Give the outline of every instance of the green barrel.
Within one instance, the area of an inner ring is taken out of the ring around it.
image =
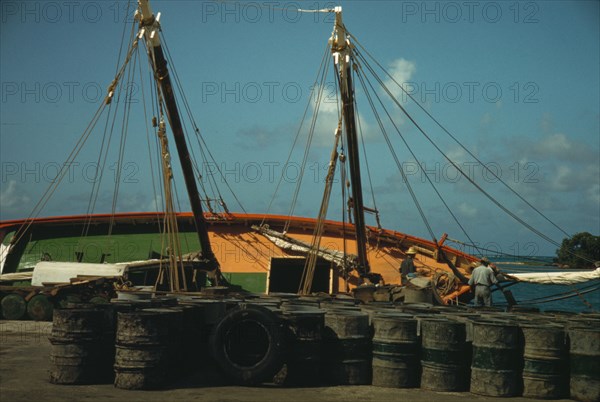
[[[373,347],[372,374],[372,385],[391,388],[404,388],[419,387],[419,353],[420,347],[417,332],[417,322],[414,318],[401,314],[384,314],[372,314],[372,321],[374,332],[372,343]]]
[[[520,333],[518,325],[510,321],[490,320],[473,321],[473,352],[471,370],[470,392],[481,395],[506,397],[520,395],[522,390],[521,376],[522,356],[522,350]]]
[[[29,317],[33,320],[38,321],[52,321],[54,307],[53,304],[47,296],[43,294],[37,294],[28,301],[27,306],[27,313]]]
[[[325,316],[324,341],[323,372],[330,383],[338,385],[367,385],[371,383],[372,348],[368,314],[358,311],[328,310]]]
[[[428,318],[421,321],[421,338],[422,352],[421,365],[422,369],[421,380],[421,388],[437,391],[463,391],[468,389],[468,380],[469,366],[466,337],[466,327],[464,323],[457,321],[441,318]]]
[[[547,399],[559,399],[568,397],[568,357],[565,331],[562,326],[545,322],[537,322],[533,322],[520,324],[523,335],[524,348],[523,357],[523,396],[532,398]]]
[[[572,327],[568,330],[568,334],[570,345],[570,394],[571,398],[581,401],[588,402],[595,402],[600,401],[600,327],[596,326],[587,326],[585,327]]]
[[[24,299],[20,294],[16,293],[11,293],[2,298],[1,305],[2,315],[5,319],[10,320],[20,320],[24,318],[27,310],[27,304]]]

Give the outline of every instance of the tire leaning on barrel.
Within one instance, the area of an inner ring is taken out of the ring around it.
[[[256,305],[246,305],[242,304],[228,312],[216,326],[210,339],[210,351],[222,371],[233,381],[242,385],[253,385],[272,380],[275,374],[281,369],[286,351],[285,337],[280,318],[267,308]],[[259,356],[255,354],[252,345],[261,348]],[[255,345],[249,344],[255,341]]]

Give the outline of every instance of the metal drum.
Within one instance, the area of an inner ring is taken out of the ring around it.
[[[532,398],[549,399],[559,399],[568,397],[568,366],[565,331],[562,326],[544,322],[532,322],[519,324],[523,333],[524,349],[524,361],[522,377],[523,381],[523,396]]]
[[[83,384],[98,383],[110,376],[110,372],[103,363],[105,356],[102,341],[104,312],[90,307],[89,309],[54,309],[52,333],[49,339],[51,343],[51,353],[50,382],[57,384]]]
[[[587,326],[585,327],[572,327],[568,330],[568,334],[570,343],[570,394],[571,398],[581,401],[587,402],[600,401],[600,327],[596,326]]]
[[[372,348],[370,334],[368,314],[359,311],[339,310],[328,310],[325,316],[324,347],[323,373],[325,373],[329,382],[338,385],[367,385],[371,383]]]
[[[468,370],[469,366],[466,337],[466,327],[464,323],[442,318],[428,318],[421,321],[422,356],[421,361],[422,372],[421,377],[421,388],[438,391],[462,391],[468,389]]]
[[[372,315],[372,321],[374,330],[373,345],[372,376],[372,385],[393,388],[402,388],[419,387],[419,353],[420,347],[417,332],[417,320],[402,314],[395,315],[382,313]]]
[[[470,392],[481,395],[506,397],[520,395],[522,390],[521,375],[522,352],[519,327],[514,322],[497,320],[478,320],[473,323],[473,353],[471,369],[471,375]]]

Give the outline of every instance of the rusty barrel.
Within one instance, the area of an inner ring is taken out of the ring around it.
[[[593,326],[571,326],[568,331],[568,336],[570,344],[570,394],[571,398],[581,401],[587,402],[600,401],[600,328],[597,324]]]
[[[182,320],[182,312],[174,309],[161,308],[139,310],[118,313],[116,337],[115,372],[115,387],[123,389],[145,389],[160,388],[165,385],[168,375],[169,368],[173,367],[181,356],[177,344],[181,342]]]
[[[545,322],[529,322],[520,324],[524,342],[523,355],[523,396],[532,398],[547,399],[558,399],[568,397],[568,357],[565,331],[562,326]]]
[[[422,370],[421,377],[421,388],[437,391],[462,391],[468,389],[468,370],[469,364],[466,337],[466,327],[464,323],[443,318],[426,318],[421,321],[421,345],[422,349],[421,366]]]
[[[372,372],[372,385],[393,388],[402,388],[419,387],[419,339],[417,335],[417,322],[414,318],[401,314],[395,314],[376,313],[371,316],[374,333],[372,344],[373,349]]]
[[[522,355],[522,347],[519,326],[513,322],[498,320],[474,320],[473,325],[473,346],[471,372],[470,392],[481,395],[506,397],[520,395],[522,388],[521,377]]]
[[[309,385],[317,385],[321,380],[322,349],[323,345],[322,339],[325,322],[325,311],[313,307],[312,309],[301,306],[300,310],[292,309],[287,305],[288,309],[284,309],[283,314],[289,346],[288,355],[286,359],[287,371],[286,377],[284,383],[288,385],[306,386]]]
[[[104,364],[105,355],[102,345],[103,323],[104,315],[103,311],[92,308],[78,308],[74,309],[54,309],[53,324],[51,335],[49,339],[51,343],[51,353],[50,382],[56,384],[88,384],[101,382],[108,377],[110,373]]]
[[[367,385],[371,383],[371,368],[372,350],[368,314],[359,311],[343,310],[328,310],[325,315],[323,372],[326,376],[329,383],[340,385]]]

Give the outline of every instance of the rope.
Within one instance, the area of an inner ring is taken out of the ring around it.
[[[412,117],[394,96],[390,93],[382,82],[380,82],[392,100],[417,129],[432,145],[458,172],[500,209],[521,224],[534,233],[552,244],[559,246],[559,244],[526,222],[496,200],[459,167],[454,161],[450,159],[423,129]]]
[[[369,86],[375,95],[379,102],[399,136],[416,162],[418,160],[416,155],[400,131],[380,97],[378,95],[370,81],[367,79]],[[425,171],[425,175],[430,185],[455,222],[468,239],[472,241],[469,235],[447,203],[431,179],[430,175]],[[381,80],[376,75],[366,60],[359,55],[360,59],[367,67],[371,73],[373,73],[377,80],[381,83],[385,90],[389,92],[387,88],[383,85]],[[432,236],[436,242],[435,236],[432,235]],[[359,64],[362,72],[362,66]]]
[[[337,149],[341,135],[342,127],[342,117],[340,114],[336,132],[334,145],[331,153],[330,162],[326,179],[325,189],[323,195],[321,205],[313,234],[312,241],[300,283],[299,292],[303,294],[310,294],[318,257],[318,253],[324,229],[324,225],[332,190],[338,157]]]
[[[317,90],[322,88],[322,85],[319,85],[319,77],[323,74],[322,70],[326,69],[326,65],[330,49],[330,45],[328,43],[325,48],[317,74],[316,78],[311,89],[310,95],[302,116],[300,123],[295,135],[294,140],[290,149],[284,166],[288,165],[291,159],[293,152],[298,141],[306,118],[310,107],[316,94]],[[269,203],[266,211],[261,222],[261,226],[265,224],[266,219],[271,210],[284,178],[284,169],[278,180],[274,193]],[[285,225],[286,229],[289,228],[289,221]]]
[[[319,84],[319,88],[317,92],[316,103],[308,133],[307,139],[301,164],[299,176],[295,189],[293,193],[291,205],[288,214],[289,219],[285,226],[284,233],[288,230],[298,199],[308,159],[311,144],[314,137],[315,129],[319,113],[321,102],[323,96],[329,63],[329,58],[327,58],[324,64],[324,67],[321,74],[321,78]]]
[[[382,133],[398,169],[402,176],[404,183],[405,183],[413,201],[432,239],[437,242],[435,235],[420,204],[412,187],[409,182],[407,177],[391,142],[380,116],[376,109],[372,98],[365,84],[362,74],[358,74],[359,80],[364,91]],[[361,68],[359,64],[359,69]]]
[[[444,126],[422,105],[409,93],[404,88],[362,45],[353,35],[349,34],[357,44],[376,64],[417,106],[439,127],[465,151],[481,165],[482,165],[487,172],[492,174],[495,178],[514,194],[548,222],[568,237],[572,237],[567,232],[551,220],[522,196],[513,188],[503,180],[492,170],[485,164],[472,152],[467,148]]]

